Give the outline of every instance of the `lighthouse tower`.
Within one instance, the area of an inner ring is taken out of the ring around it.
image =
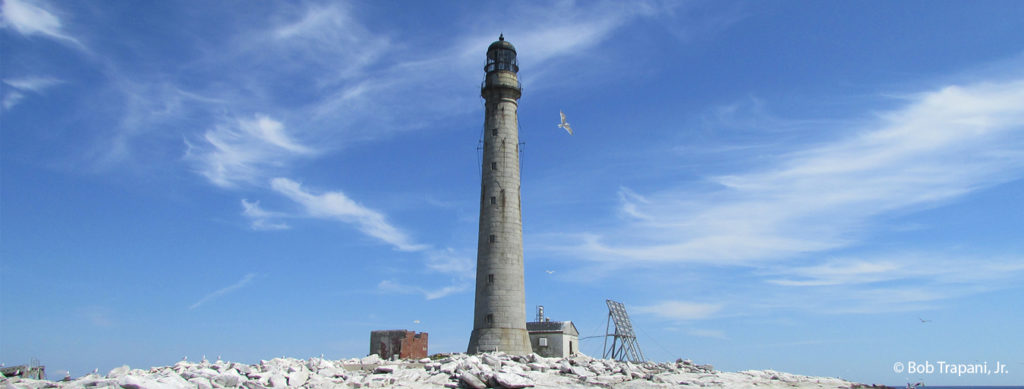
[[[517,102],[521,95],[521,87],[517,77],[518,68],[515,47],[501,36],[488,47],[485,79],[480,93],[485,100],[484,142],[483,151],[474,324],[467,353],[501,351],[516,355],[524,355],[532,352],[526,321],[520,189],[520,177]]]

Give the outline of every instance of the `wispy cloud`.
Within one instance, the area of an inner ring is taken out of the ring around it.
[[[77,39],[66,33],[63,29],[61,20],[40,3],[21,0],[5,0],[0,7],[2,14],[4,27],[12,28],[21,34],[26,36],[41,35],[82,49],[86,48]]]
[[[281,222],[273,222],[271,219],[287,217],[287,215],[277,212],[272,212],[264,210],[259,206],[259,201],[250,202],[242,198],[241,202],[243,209],[242,215],[250,219],[250,227],[255,230],[265,231],[282,230],[291,228],[288,224]]]
[[[649,314],[663,318],[674,320],[696,320],[709,318],[716,314],[723,308],[723,304],[715,303],[701,303],[685,301],[676,301],[671,300],[659,302],[653,305],[639,306],[631,309],[632,312],[643,314]]]
[[[215,185],[223,187],[233,187],[241,183],[252,183],[261,180],[268,171],[282,168],[292,158],[314,154],[314,150],[295,141],[281,122],[264,115],[255,115],[252,119],[242,118],[234,119],[206,131],[202,138],[194,144],[187,140],[188,150],[184,158],[191,162],[202,175]]]
[[[115,322],[112,318],[113,315],[111,310],[107,307],[95,306],[85,306],[78,309],[78,314],[84,318],[89,323],[97,327],[108,328],[114,326]]]
[[[25,97],[24,93],[29,93],[42,94],[45,90],[61,83],[62,81],[54,78],[46,77],[26,77],[22,78],[13,78],[3,79],[2,82],[11,88],[4,88],[4,93],[2,101],[2,105],[5,110],[9,110]]]
[[[717,190],[682,187],[641,194],[627,188],[620,191],[621,212],[630,216],[621,232],[580,234],[579,244],[564,248],[584,258],[660,262],[692,261],[741,264],[846,247],[860,240],[860,233],[879,215],[939,205],[986,187],[1019,178],[1024,172],[1024,79],[1003,82],[953,86],[908,97],[908,105],[862,124],[860,134],[783,155],[771,164],[746,172],[709,178]]]
[[[473,258],[471,253],[457,251],[451,248],[441,250],[432,250],[427,253],[427,267],[432,271],[440,273],[453,275],[464,280],[473,279],[475,276],[475,258]]]
[[[428,289],[418,286],[409,284],[405,284],[389,280],[383,280],[378,285],[378,290],[389,293],[408,294],[422,294],[428,300],[438,299],[453,294],[468,290],[470,285],[467,283],[462,283],[443,287],[436,289]]]
[[[256,275],[255,273],[247,273],[242,279],[235,283],[226,287],[222,288],[203,297],[188,308],[192,311],[205,303],[242,288],[252,282]]]
[[[5,110],[9,110],[24,98],[23,94],[15,90],[5,91],[2,100],[2,105]]]
[[[306,190],[298,183],[286,178],[274,178],[271,182],[272,189],[304,207],[307,215],[311,217],[336,220],[351,224],[365,234],[389,244],[401,251],[419,251],[428,247],[414,242],[403,232],[388,222],[386,217],[379,212],[359,204],[340,191],[328,192],[316,194]]]
[[[776,266],[771,270],[761,271],[764,282],[784,288],[765,288],[772,291],[761,296],[751,296],[750,301],[765,300],[765,306],[777,308],[799,308],[831,313],[869,313],[903,311],[914,311],[933,308],[942,300],[1012,287],[1024,274],[1024,257],[990,257],[974,255],[951,255],[947,253],[915,253],[909,254],[866,255],[862,257],[843,257],[830,259],[822,263],[806,266]]]
[[[429,271],[451,277],[451,284],[440,288],[426,288],[393,280],[385,280],[379,283],[377,289],[382,292],[404,294],[422,294],[428,301],[468,290],[472,287],[475,279],[475,259],[468,253],[455,250],[451,248],[441,250],[429,250],[425,252],[426,267]]]
[[[690,329],[686,331],[688,335],[699,337],[712,338],[717,339],[728,340],[729,338],[724,331],[720,330],[706,329]]]
[[[46,77],[30,76],[32,77],[14,78],[3,79],[3,82],[11,86],[20,90],[40,93],[51,87],[62,83],[62,81],[51,77]]]

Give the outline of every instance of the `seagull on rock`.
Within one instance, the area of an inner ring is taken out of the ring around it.
[[[560,111],[561,123],[557,126],[564,129],[571,135],[573,135],[573,131],[566,119],[564,112]]]

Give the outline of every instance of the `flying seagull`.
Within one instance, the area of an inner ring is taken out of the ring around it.
[[[548,274],[552,274],[556,272],[553,270],[546,270],[544,271]]]
[[[557,126],[564,129],[571,135],[573,135],[573,131],[568,122],[566,122],[566,118],[565,114],[561,111],[560,110],[561,123]]]
[[[929,319],[929,320],[924,319],[919,317],[918,319],[923,323],[931,322],[932,320]]]

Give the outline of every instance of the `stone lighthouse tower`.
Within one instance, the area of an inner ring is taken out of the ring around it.
[[[467,353],[501,351],[511,354],[525,355],[532,352],[526,321],[520,189],[520,177],[517,102],[521,95],[521,87],[517,77],[518,67],[515,47],[501,36],[488,47],[485,79],[480,93],[485,100],[485,112],[483,153],[474,323]]]

